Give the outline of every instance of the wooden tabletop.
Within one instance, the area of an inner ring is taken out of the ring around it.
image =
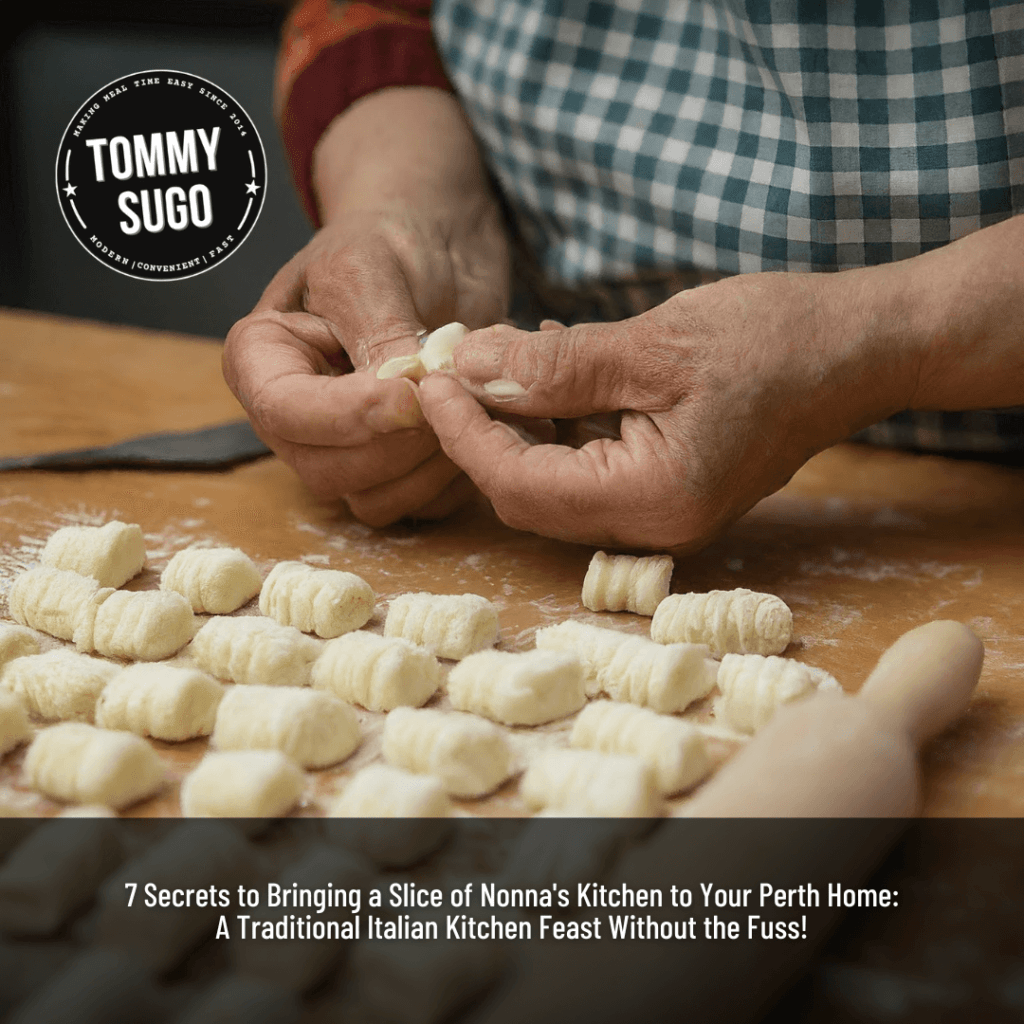
[[[929,746],[924,761],[925,814],[942,816],[1024,814],[1024,470],[842,444],[811,460],[783,491],[764,501],[707,550],[676,562],[672,591],[748,588],[778,594],[794,609],[795,643],[786,654],[831,671],[849,691],[857,689],[880,652],[905,630],[934,618],[954,618],[970,624],[987,646],[985,668],[971,709],[960,724]],[[370,530],[339,507],[316,502],[282,462],[268,458],[232,470],[208,472],[0,472],[0,596],[6,593],[15,575],[34,562],[49,533],[66,524],[98,524],[113,518],[142,524],[149,560],[131,589],[153,589],[169,556],[193,542],[241,546],[265,572],[283,558],[358,572],[371,584],[381,601],[409,590],[480,593],[499,604],[504,648],[530,648],[534,629],[575,615],[644,633],[650,622],[637,616],[586,613],[578,598],[592,550],[509,530],[485,507],[469,508],[443,523]],[[117,442],[141,434],[214,425],[244,415],[220,377],[220,346],[213,341],[0,310],[0,457]],[[306,809],[314,814],[348,771],[377,756],[373,716],[364,714],[372,739],[340,770],[314,774]],[[0,765],[0,801],[46,814],[56,809],[18,783],[19,754]],[[201,756],[206,742],[156,745],[177,779]],[[471,810],[477,813],[523,813],[513,785]],[[174,790],[143,808],[142,813],[175,813]]]

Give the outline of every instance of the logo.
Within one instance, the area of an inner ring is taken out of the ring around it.
[[[175,281],[198,275],[223,262],[240,247],[257,221],[266,193],[266,160],[258,132],[245,110],[227,92],[201,77],[177,71],[155,70],[133,74],[112,82],[89,98],[73,117],[61,140],[56,167],[57,194],[66,224],[84,248],[105,266],[131,277],[151,281]]]

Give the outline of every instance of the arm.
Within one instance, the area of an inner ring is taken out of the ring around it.
[[[456,368],[480,404],[497,404],[480,386],[495,377],[514,380],[528,390],[526,396],[501,402],[501,408],[523,415],[565,418],[623,409],[621,440],[594,440],[577,450],[553,445],[529,446],[500,424],[492,423],[477,402],[452,379],[429,377],[421,386],[421,405],[450,457],[468,473],[510,525],[569,540],[683,550],[701,547],[763,497],[782,486],[811,455],[902,408],[963,409],[1024,403],[1024,337],[1016,311],[1024,298],[1024,218],[1014,218],[933,252],[897,264],[834,274],[750,274],[685,292],[641,316],[617,324],[553,325],[534,335],[503,327],[472,333],[456,352]]]

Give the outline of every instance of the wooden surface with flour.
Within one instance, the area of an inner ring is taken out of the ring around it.
[[[813,459],[782,492],[764,501],[707,550],[676,561],[672,592],[742,587],[779,594],[794,611],[794,641],[786,655],[826,669],[849,690],[857,690],[883,649],[903,632],[935,617],[969,623],[986,646],[986,661],[978,689],[963,720],[924,748],[924,813],[932,815],[1017,815],[1024,812],[1024,615],[1024,470],[841,445]],[[625,613],[590,613],[580,604],[580,590],[592,551],[506,529],[483,505],[468,508],[445,522],[372,530],[352,520],[344,509],[317,503],[284,464],[272,458],[223,472],[11,472],[0,474],[0,596],[16,574],[35,562],[48,535],[61,526],[120,519],[142,525],[150,560],[129,589],[155,589],[160,571],[174,553],[193,543],[227,544],[243,548],[265,572],[285,558],[356,572],[372,584],[379,606],[370,628],[381,630],[386,599],[410,590],[480,593],[499,604],[502,648],[531,648],[534,629],[572,616],[645,634],[651,620]],[[207,341],[8,311],[0,313],[0,457],[111,443],[141,434],[203,427],[243,416],[220,377],[220,346]],[[313,813],[348,771],[378,756],[379,728],[350,763],[313,780],[305,813]],[[19,786],[17,754],[0,765],[0,800],[51,811]],[[176,781],[202,756],[205,740],[178,745],[155,744]],[[476,813],[523,813],[512,786],[466,809]],[[175,786],[141,813],[176,813]],[[536,737],[525,730],[519,740],[524,753]]]

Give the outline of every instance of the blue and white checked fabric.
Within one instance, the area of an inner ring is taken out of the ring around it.
[[[588,293],[629,283],[633,314],[666,296],[659,279],[768,270],[825,271],[880,264],[917,255],[1024,210],[1024,4],[1018,0],[890,0],[871,3],[833,0],[434,0],[432,21],[441,56],[542,279],[554,287]],[[1006,450],[1005,432],[991,440],[993,450]],[[1009,447],[1024,447],[1024,431],[1018,430]]]

